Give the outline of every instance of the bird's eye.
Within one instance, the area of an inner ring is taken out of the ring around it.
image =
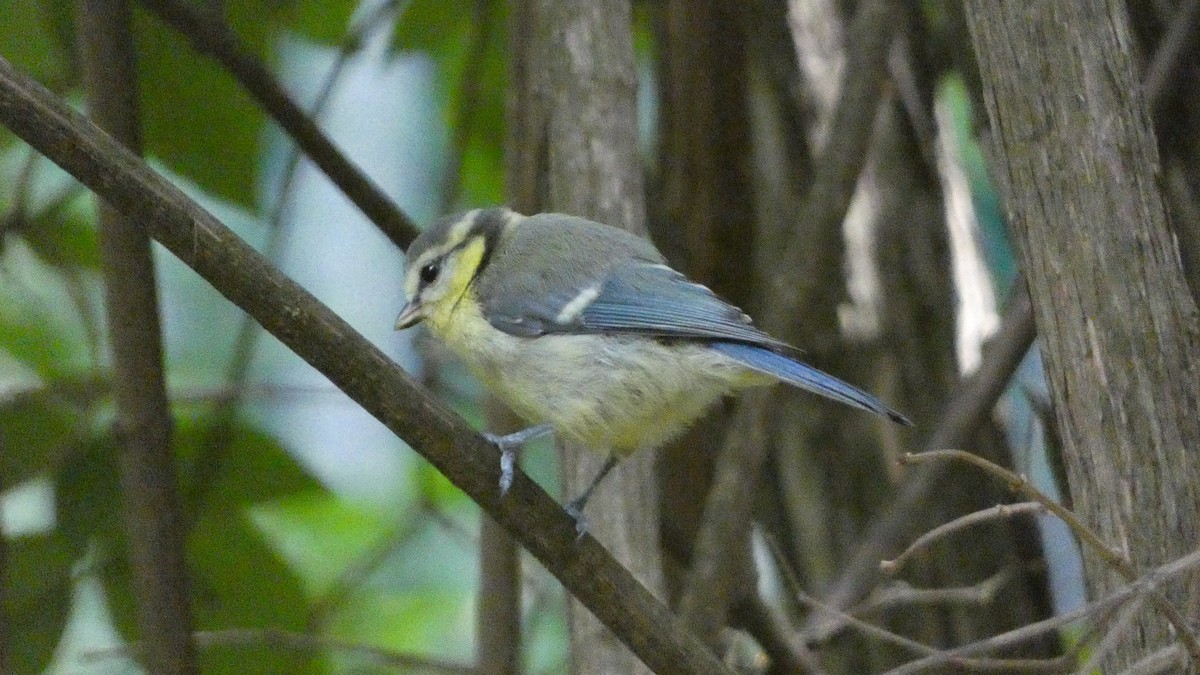
[[[420,268],[419,276],[422,283],[427,284],[433,283],[437,278],[440,272],[440,265],[436,263],[430,263]]]

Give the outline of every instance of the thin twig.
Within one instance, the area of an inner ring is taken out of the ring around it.
[[[889,574],[894,574],[916,553],[941,538],[975,525],[999,519],[1006,519],[1012,516],[1045,511],[1045,507],[1037,502],[1025,502],[1016,504],[1002,504],[962,516],[937,527],[922,535],[898,556],[894,559],[880,561],[880,569]]]
[[[951,663],[957,667],[981,671],[1012,672],[1062,672],[1068,668],[1062,657],[1051,659],[1003,659],[958,657],[895,633],[830,606],[804,592],[782,553],[777,541],[772,536],[765,536],[773,556],[795,598],[816,613],[832,615],[845,625],[851,626],[863,634],[903,648],[939,662]]]
[[[1145,597],[1137,597],[1120,609],[1116,620],[1109,628],[1099,643],[1094,647],[1088,660],[1076,671],[1076,675],[1090,675],[1094,670],[1099,668],[1101,662],[1116,645],[1121,638],[1126,637],[1130,626],[1141,610],[1145,601]]]
[[[960,604],[982,605],[991,602],[999,590],[1014,579],[1022,566],[1014,565],[1005,568],[974,585],[960,587],[938,588],[916,588],[902,582],[878,590],[863,602],[851,609],[849,613],[858,616],[869,613],[874,613],[893,606],[903,604],[933,605]]]
[[[418,228],[380,188],[341,153],[325,134],[288,95],[262,62],[242,44],[238,36],[216,16],[178,0],[142,0],[143,4],[186,37],[198,52],[216,58],[260,104],[272,118],[284,128],[305,151],[309,157],[382,232],[402,250],[418,233]]]
[[[1108,546],[1098,534],[1084,523],[1074,512],[1066,508],[1033,486],[1026,478],[974,454],[960,450],[947,449],[905,454],[902,463],[914,463],[951,460],[965,462],[976,466],[1006,482],[1011,490],[1019,492],[1043,505],[1046,509],[1065,522],[1086,546],[1098,554],[1105,563],[1129,582],[1133,582],[1138,579],[1138,573],[1124,553]],[[1194,663],[1200,664],[1200,645],[1179,609],[1163,594],[1155,588],[1149,590],[1151,599],[1173,627],[1178,637],[1191,654]]]
[[[1152,652],[1123,671],[1118,675],[1155,675],[1166,672],[1175,672],[1180,667],[1186,664],[1187,653],[1179,643],[1174,643]]]

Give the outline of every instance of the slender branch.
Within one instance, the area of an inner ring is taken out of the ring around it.
[[[796,599],[814,613],[832,615],[843,625],[851,626],[864,635],[892,644],[940,662],[951,663],[959,668],[983,671],[1014,672],[1062,672],[1065,668],[1063,658],[1049,659],[1003,659],[958,657],[903,636],[849,614],[826,604],[804,592],[774,539],[768,536],[767,541],[777,565],[782,571],[789,588]]]
[[[759,593],[752,593],[737,602],[731,609],[732,625],[743,627],[762,647],[769,657],[774,672],[801,672],[813,675],[826,675],[818,659],[788,623],[781,610],[765,601]]]
[[[934,450],[916,454],[906,454],[902,459],[902,463],[915,463],[951,460],[965,462],[976,466],[1006,482],[1011,490],[1018,492],[1041,504],[1050,512],[1065,522],[1081,541],[1127,581],[1132,582],[1138,578],[1137,571],[1128,557],[1118,549],[1108,546],[1098,534],[1084,523],[1077,515],[1034,487],[1026,478],[971,453],[960,450]],[[1200,646],[1186,619],[1174,604],[1156,589],[1151,589],[1150,594],[1152,600],[1175,630],[1177,637],[1187,648],[1195,663],[1200,664]]]
[[[387,356],[180,191],[34,81],[0,57],[0,122],[129,216],[147,224],[150,234],[233,302],[256,318],[265,328],[404,440],[504,526],[601,621],[651,668],[664,673],[717,673],[730,672],[656,599],[591,536],[576,542],[575,522],[541,488],[519,471],[507,497],[499,494],[499,451],[451,410],[428,395]]]
[[[1180,644],[1174,643],[1152,652],[1123,671],[1118,675],[1155,675],[1166,672],[1176,672],[1178,668],[1186,665],[1187,654]]]
[[[150,237],[136,215],[119,212],[102,203],[99,209],[99,242],[105,286],[106,308],[114,358],[119,471],[131,567],[133,571],[138,620],[149,670],[156,673],[197,673],[192,627],[182,519],[171,439],[172,423],[165,389],[162,339]],[[111,136],[134,152],[140,152],[141,140],[130,10],[127,0],[81,0],[78,4],[83,68],[91,115]]]
[[[1102,599],[1088,604],[1075,610],[1037,622],[969,644],[943,651],[940,655],[927,657],[907,663],[888,672],[884,675],[904,675],[927,672],[939,666],[960,663],[959,658],[1008,647],[1029,640],[1050,631],[1059,629],[1094,615],[1110,611],[1133,599],[1151,592],[1173,578],[1191,572],[1200,566],[1200,549],[1150,572],[1138,580],[1121,588]]]
[[[884,573],[895,574],[914,554],[938,540],[951,534],[975,525],[999,519],[1006,519],[1015,515],[1044,512],[1046,507],[1037,502],[1023,502],[1016,504],[1004,504],[967,514],[937,527],[922,535],[898,556],[894,559],[881,561],[880,568]]]
[[[293,138],[312,160],[347,197],[402,250],[416,235],[418,228],[383,191],[342,154],[318,126],[288,95],[262,62],[243,45],[237,35],[217,17],[179,0],[141,0],[143,4],[187,38],[197,51],[217,60]]]
[[[976,584],[968,586],[943,588],[915,588],[902,582],[881,589],[872,594],[867,600],[853,608],[850,613],[856,616],[876,612],[896,605],[905,604],[929,605],[934,604],[965,604],[982,605],[992,601],[1000,589],[1013,580],[1017,571],[1024,566],[1017,565],[1005,568]]]
[[[1132,623],[1142,608],[1145,601],[1145,597],[1137,597],[1120,609],[1116,620],[1110,627],[1100,642],[1094,647],[1088,660],[1076,670],[1077,675],[1088,675],[1099,669],[1102,661],[1123,637],[1126,637]]]

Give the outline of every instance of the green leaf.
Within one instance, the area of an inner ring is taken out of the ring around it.
[[[117,446],[110,433],[81,440],[67,455],[57,474],[56,485],[56,518],[58,529],[77,550],[84,551],[94,542],[98,542],[106,553],[123,558],[125,554],[124,528],[122,518],[120,481],[117,466]]]
[[[161,158],[172,170],[193,180],[205,190],[246,206],[252,206],[260,153],[259,145],[265,117],[235,81],[212,59],[198,55],[182,37],[155,19],[137,11],[135,23],[138,49],[139,85],[143,110],[143,128],[147,152]],[[263,21],[261,3],[243,0],[223,3],[232,25],[247,28],[239,33],[254,52],[261,56],[265,54],[273,21]]]
[[[187,543],[192,568],[195,617],[199,629],[217,629],[235,627],[304,630],[309,608],[302,581],[254,524],[251,515],[259,504],[297,493],[316,493],[324,488],[301,468],[273,438],[241,421],[234,424],[225,457],[213,479]],[[315,667],[311,655],[286,652],[271,648],[249,650],[230,647],[210,647],[203,652],[203,672],[307,672]],[[176,434],[185,472],[196,465],[196,458],[210,440],[208,420],[180,420]]]
[[[295,495],[256,506],[252,512],[253,523],[269,540],[273,549],[288,561],[290,566],[303,579],[309,596],[317,597],[329,591],[347,568],[382,542],[394,529],[382,514],[358,507],[326,492]]]
[[[351,16],[359,3],[346,0],[300,0],[289,3],[284,9],[282,20],[286,26],[297,33],[318,43],[329,45],[338,45],[346,38]]]
[[[22,236],[38,256],[49,265],[56,267],[99,269],[99,253],[93,200],[86,191],[81,190],[60,207],[50,209],[34,216],[22,231]]]
[[[57,467],[65,454],[84,431],[81,412],[77,409],[53,398],[43,390],[17,395],[0,403],[0,473],[6,485],[14,485]]]
[[[66,0],[6,0],[0,4],[0,54],[20,69],[54,89],[62,90],[73,81],[74,39],[72,24],[75,3]]]
[[[469,664],[472,655],[474,630],[474,602],[469,587],[457,591],[427,589],[405,592],[370,591],[358,593],[337,615],[330,629],[334,637],[374,645],[399,652]],[[361,672],[370,665],[349,655],[336,654],[330,660],[336,672]]]
[[[13,673],[35,673],[44,671],[49,664],[66,624],[72,597],[72,567],[75,555],[68,542],[59,533],[11,539],[6,541],[2,612],[9,631],[7,649]]]
[[[79,338],[79,332],[68,327],[62,320],[60,315],[51,313],[51,309],[38,301],[48,297],[65,300],[65,293],[59,295],[60,286],[44,285],[28,296],[16,285],[0,283],[0,348],[28,366],[45,381],[70,377],[90,365],[87,347]],[[23,283],[31,284],[35,281],[28,276],[22,276]]]

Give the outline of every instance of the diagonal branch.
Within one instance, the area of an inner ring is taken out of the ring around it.
[[[292,100],[262,62],[245,47],[234,32],[214,15],[206,15],[204,11],[178,0],[142,0],[143,4],[187,38],[198,52],[213,57],[250,93],[282,128],[288,132],[309,157],[380,230],[400,248],[406,248],[418,231],[417,227],[377,185],[343,155],[312,119]]]
[[[499,451],[444,405],[428,396],[404,371],[345,322],[273,266],[214,217],[49,92],[0,57],[0,122],[129,216],[147,224],[151,235],[276,337],[409,444],[517,538],[581,602],[652,669],[664,673],[715,673],[730,672],[657,600],[591,536],[575,543],[575,523],[543,490],[519,472],[507,497],[499,495]]]

